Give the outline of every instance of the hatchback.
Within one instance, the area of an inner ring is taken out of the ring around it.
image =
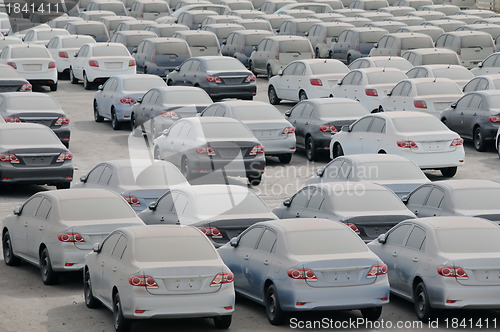
[[[164,77],[192,56],[189,46],[186,41],[178,38],[156,37],[158,38],[151,38],[143,39],[135,49],[132,55],[136,61],[137,71],[147,74],[153,74]]]
[[[368,27],[366,28],[353,28],[344,30],[332,45],[330,52],[330,58],[337,59],[346,63],[349,64],[355,59],[368,56],[375,43],[377,43],[382,37],[388,33],[385,29]]]

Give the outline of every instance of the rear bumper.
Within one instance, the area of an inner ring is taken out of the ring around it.
[[[294,153],[296,149],[296,142],[295,135],[289,134],[287,138],[283,139],[259,139],[265,149],[265,155],[274,155]]]
[[[89,68],[84,68],[86,74],[89,81],[90,82],[98,83],[102,83],[106,81],[109,77],[120,74],[121,75],[132,74],[136,74],[136,67],[134,66],[132,67],[128,67],[123,69],[111,70],[89,70]]]
[[[236,98],[247,97],[256,95],[257,88],[255,84],[235,85],[229,85],[217,86],[213,85],[204,86],[200,86],[208,93],[210,97],[221,98]]]
[[[77,271],[82,270],[85,264],[85,256],[92,250],[87,250],[79,249],[71,243],[66,243],[68,244],[63,244],[55,250],[50,250],[52,248],[49,248],[49,255],[50,253],[51,263],[54,271],[64,272]]]
[[[0,167],[0,183],[20,183],[43,184],[52,184],[66,182],[71,182],[73,178],[73,166],[71,162],[57,167],[15,167],[11,165],[4,165]]]
[[[198,175],[208,174],[217,171],[221,172],[223,170],[226,176],[245,176],[252,175],[257,176],[264,173],[266,162],[264,156],[251,159],[210,159],[206,156],[188,159],[191,172]]]
[[[409,159],[422,169],[436,169],[450,167],[455,167],[463,165],[465,161],[465,153],[463,147],[450,152],[434,153],[415,153],[408,151],[398,154]]]
[[[51,128],[61,141],[61,142],[66,143],[70,141],[70,130],[68,126],[68,128],[64,128],[60,127],[62,128]]]
[[[483,286],[467,286],[461,285],[453,278],[448,278],[451,280],[444,280],[442,284],[437,285],[426,284],[426,288],[428,289],[428,294],[432,307],[446,309],[458,308],[471,309],[496,309],[500,308],[500,286],[491,286],[487,285]],[[453,303],[446,303],[446,301],[456,301]]]
[[[131,105],[123,104],[119,103],[118,105],[113,105],[117,119],[120,122],[125,122],[130,121],[132,107]]]
[[[45,85],[54,84],[58,82],[58,73],[56,68],[55,68],[48,71],[44,72],[18,72],[21,76],[28,80],[32,85]]]

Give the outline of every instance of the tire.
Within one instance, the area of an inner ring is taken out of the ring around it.
[[[149,74],[147,67],[144,67],[143,71],[145,75],[146,74]]]
[[[249,69],[257,78],[257,73],[255,72],[255,68],[252,61],[249,61]]]
[[[329,53],[328,57],[331,59],[333,59],[333,52],[331,51],[329,51]]]
[[[278,156],[280,163],[287,164],[289,164],[290,163],[292,158],[292,154],[290,153],[288,154],[282,154]]]
[[[414,293],[414,306],[416,314],[419,320],[426,321],[432,318],[432,309],[430,305],[427,293],[426,288],[423,282],[419,282],[415,288]]]
[[[100,307],[100,301],[93,296],[92,286],[90,277],[90,273],[87,267],[85,267],[84,274],[84,297],[86,306],[91,309]]]
[[[140,127],[137,127],[136,129],[136,123],[135,116],[132,112],[131,117],[130,124],[130,129],[134,137],[140,137],[142,133],[142,131]]]
[[[130,331],[131,325],[131,321],[123,316],[122,307],[120,300],[120,298],[119,293],[116,293],[113,299],[113,324],[116,332],[123,332]]]
[[[442,118],[441,121],[443,124],[447,126],[447,122],[446,118]]]
[[[167,82],[167,86],[173,86],[174,85],[172,80],[168,80]]]
[[[382,313],[382,307],[373,307],[371,308],[367,308],[361,309],[361,313],[363,317],[364,318],[369,321],[377,321],[380,317]]]
[[[321,59],[319,49],[317,48],[316,47],[315,54],[315,58],[319,59],[320,57]]]
[[[473,137],[473,141],[475,149],[480,152],[483,152],[487,150],[487,145],[486,140],[485,140],[483,135],[482,135],[480,127],[476,127],[475,129],[474,127]]]
[[[121,122],[119,122],[116,116],[116,114],[113,106],[111,109],[111,125],[113,130],[120,130],[122,125]]]
[[[281,100],[282,99],[278,98],[277,94],[273,86],[271,84],[268,89],[268,97],[270,104],[275,105],[276,105],[280,104]]]
[[[457,172],[457,167],[446,167],[448,168],[444,168],[440,169],[440,171],[443,177],[447,177],[450,178],[454,176]]]
[[[57,91],[58,85],[58,83],[53,84],[49,85],[50,89],[50,91]]]
[[[78,80],[74,75],[72,68],[70,68],[69,79],[72,85],[73,84],[77,84],[78,82]]]
[[[69,189],[70,187],[70,182],[60,182],[62,183],[57,183],[56,185],[56,189],[60,190],[65,189]]]
[[[262,180],[262,174],[257,175],[259,176],[252,175],[248,175],[248,180],[251,186],[256,186],[260,185],[260,184]]]
[[[8,231],[7,231],[3,234],[2,239],[3,255],[5,264],[9,266],[15,266],[19,264],[20,263],[20,259],[14,255],[10,235]]]
[[[271,66],[268,65],[267,68],[267,76],[268,80],[272,77],[274,76],[272,72],[272,70]]]
[[[278,295],[275,287],[272,283],[266,290],[265,297],[265,305],[266,315],[269,321],[273,325],[279,325],[284,323],[286,316],[282,310],[280,304]]]
[[[104,117],[100,116],[99,114],[97,102],[95,99],[93,105],[94,117],[94,121],[97,122],[102,122],[104,121]]]
[[[315,161],[317,160],[317,156],[318,154],[316,150],[316,146],[313,138],[311,137],[313,136],[308,136],[306,139],[305,150],[307,159],[311,161]]]
[[[87,78],[86,73],[84,73],[83,76],[83,81],[84,89],[87,90],[91,90],[93,86],[92,87],[92,83],[89,82]]]
[[[352,58],[350,54],[348,55],[347,56],[346,62],[348,66],[352,61]]]
[[[498,140],[497,149],[497,153],[500,159],[500,137]]]
[[[156,147],[154,151],[154,159],[157,160],[161,160],[161,158],[160,151],[158,147]]]
[[[308,98],[306,93],[304,92],[306,91],[301,90],[299,93],[299,101],[307,100]]]
[[[42,280],[45,285],[53,285],[57,283],[59,277],[59,273],[53,271],[50,259],[49,253],[47,248],[44,248],[41,253],[40,256],[40,268],[41,276]]]
[[[183,158],[181,164],[181,172],[187,180],[191,180],[192,179],[192,175],[187,158]]]
[[[227,329],[230,327],[232,320],[232,316],[230,315],[225,316],[213,317],[214,326],[218,329]]]
[[[333,150],[333,157],[335,158],[344,155],[342,147],[339,143],[338,143],[334,145]]]

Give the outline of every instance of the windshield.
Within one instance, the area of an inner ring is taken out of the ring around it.
[[[406,75],[402,72],[398,71],[394,71],[386,72],[379,71],[377,72],[367,73],[368,84],[381,84],[396,83],[402,80],[407,79]]]
[[[349,72],[349,69],[342,63],[335,62],[331,62],[323,61],[325,62],[310,63],[309,65],[313,74],[315,75],[328,74],[340,74]]]
[[[428,132],[449,131],[447,127],[440,121],[436,117],[432,116],[424,117],[413,117],[395,118],[392,120],[395,127],[397,131],[402,133],[415,132]]]
[[[218,256],[213,246],[205,239],[199,236],[164,236],[160,237],[135,238],[135,259],[140,262],[177,262],[200,261],[216,260]]]
[[[359,34],[359,42],[362,43],[375,43],[379,41],[381,37],[382,37],[388,33],[385,31],[363,31],[363,32]]]
[[[417,90],[417,95],[421,96],[434,95],[457,94],[462,94],[461,90],[457,84],[453,82],[428,82],[416,84]]]
[[[190,46],[195,47],[204,47],[202,46],[211,47],[217,47],[219,46],[219,42],[216,36],[211,34],[210,35],[204,34],[200,35],[191,35],[185,36],[185,39]],[[182,38],[181,36],[178,38]]]
[[[473,78],[474,78],[474,76],[470,71],[463,67],[461,68],[448,68],[434,69],[433,72],[435,77],[442,77],[451,79],[456,80],[469,80]]]
[[[352,178],[360,180],[370,181],[405,180],[421,180],[425,181],[428,180],[418,166],[409,161],[381,161],[377,162],[375,161],[368,164],[359,164],[354,170],[355,174],[351,174]],[[341,173],[344,170],[335,165],[331,165],[325,169],[323,177],[328,178],[337,178]]]
[[[401,49],[405,50],[419,48],[430,48],[434,47],[434,45],[431,38],[429,37],[414,37],[412,38],[403,38],[401,41]]]
[[[481,35],[479,36],[475,35],[472,35],[468,36],[463,36],[460,41],[460,44],[461,48],[481,48],[486,47],[493,48],[494,44],[492,38],[489,37],[491,36],[485,36]]]
[[[282,120],[284,119],[280,112],[277,109],[270,105],[258,105],[254,106],[238,106],[232,109],[235,116],[235,118],[241,121],[248,120],[257,120],[261,121],[270,120]]]
[[[500,189],[492,188],[486,189],[482,188],[480,189],[467,189],[455,190],[453,191],[454,201],[456,208],[462,210],[500,210],[500,206],[498,203],[498,197],[500,197]]]
[[[78,34],[85,34],[97,36],[100,35],[105,35],[107,34],[106,27],[103,25],[98,24],[94,25],[87,25],[77,26],[76,30]]]
[[[44,48],[34,47],[24,47],[20,48],[12,48],[11,57],[14,58],[50,58],[50,55],[48,51],[44,46]]]
[[[143,78],[139,75],[135,75],[137,76],[131,79],[127,79],[123,80],[123,90],[128,91],[147,91],[153,88],[165,86],[164,82],[161,78],[157,79],[149,77],[145,77]]]
[[[282,53],[312,53],[312,50],[311,45],[308,41],[296,40],[292,40],[288,41],[283,41],[279,43],[279,52]]]
[[[61,144],[59,139],[50,129],[46,128],[25,128],[21,129],[0,130],[0,146],[34,146],[55,145],[59,145]]]
[[[138,34],[136,35],[130,35],[126,36],[126,46],[131,47],[137,47],[141,41],[145,39],[146,38],[152,38],[155,36],[153,35],[148,35]]]
[[[60,200],[60,208],[61,218],[66,221],[100,220],[115,219],[137,218],[135,213],[124,199],[120,197],[99,197],[97,198],[82,198],[76,199]]]
[[[228,189],[229,193],[223,193],[203,194],[197,196],[195,202],[198,215],[210,216],[227,215],[246,215],[250,216],[254,214],[269,213],[269,209],[261,199],[255,194],[251,192],[242,193],[238,192],[234,193],[229,191],[231,189]]]
[[[341,117],[355,118],[363,116],[369,113],[365,107],[360,103],[346,102],[344,103],[336,103],[333,107],[329,104],[320,105],[318,109],[320,118],[325,119],[333,119]]]
[[[217,71],[222,70],[227,71],[231,70],[240,71],[246,71],[245,67],[240,61],[233,58],[221,58],[219,59],[211,59],[207,61],[204,62],[204,65],[207,71]]]
[[[330,197],[333,204],[334,210],[339,211],[397,211],[406,212],[406,208],[399,198],[395,194],[388,190],[362,190],[358,194],[354,191],[344,192],[334,192]]]
[[[458,65],[460,64],[457,55],[452,53],[453,54],[447,53],[438,53],[436,54],[430,54],[422,55],[422,63],[423,65],[432,64],[449,64]]]
[[[130,55],[127,49],[123,45],[119,46],[109,45],[108,46],[96,47],[92,49],[93,56],[97,57],[100,56],[128,56]]]
[[[327,229],[292,231],[286,233],[286,240],[287,246],[291,254],[296,255],[326,255],[352,253],[367,252],[368,248],[357,235],[346,227],[346,229]]]
[[[189,52],[189,47],[186,42],[167,42],[163,43],[156,43],[155,49],[156,53],[156,55],[165,55],[174,54],[178,56],[182,55],[186,55],[187,56]]]
[[[435,230],[436,236],[436,241],[439,249],[444,252],[453,253],[500,253],[500,228],[465,228],[460,229],[439,229]]]

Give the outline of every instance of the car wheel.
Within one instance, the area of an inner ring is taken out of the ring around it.
[[[271,66],[269,64],[267,67],[267,76],[268,80],[272,77],[274,76],[272,70]]]
[[[97,299],[93,296],[92,285],[90,277],[90,272],[86,266],[84,273],[84,295],[85,303],[88,308],[96,308],[100,306],[100,303],[98,299]]]
[[[7,231],[3,234],[2,238],[3,254],[5,264],[9,266],[15,266],[19,264],[20,263],[20,259],[14,255],[10,235],[8,231]]]
[[[308,98],[306,93],[304,92],[306,91],[301,90],[299,93],[299,101],[307,100]]]
[[[60,190],[65,189],[69,189],[70,187],[70,182],[60,182],[62,183],[57,183],[56,185],[56,189]]]
[[[480,127],[476,127],[474,130],[473,135],[473,141],[475,149],[480,152],[483,152],[487,150],[487,145],[483,135],[482,135]]]
[[[145,75],[146,74],[149,74],[147,67],[144,67],[143,71]]]
[[[441,121],[443,124],[447,126],[447,122],[446,118],[442,118]]]
[[[308,160],[313,161],[315,161],[317,158],[317,153],[315,143],[313,138],[311,137],[313,136],[308,136],[306,140],[305,148],[306,152],[306,156]]]
[[[71,85],[72,84],[77,84],[78,82],[78,80],[74,75],[72,68],[70,68],[70,74],[69,72],[70,78]]]
[[[500,139],[499,137],[497,147],[497,152],[500,159]]]
[[[249,64],[249,69],[257,78],[257,74],[256,74],[254,65],[252,61],[250,61]]]
[[[262,174],[258,174],[260,175],[248,175],[247,177],[249,182],[251,186],[256,186],[260,185],[260,184],[262,180]]]
[[[140,137],[142,133],[142,129],[140,127],[136,127],[136,121],[135,116],[132,112],[131,117],[131,119],[129,124],[131,132],[134,137]]]
[[[457,172],[457,167],[446,167],[448,168],[444,168],[440,169],[440,171],[443,177],[448,177],[450,178],[454,176]]]
[[[121,122],[118,121],[114,107],[112,107],[111,110],[111,125],[113,130],[120,130],[121,128]]]
[[[331,59],[333,59],[333,52],[331,51],[329,51],[329,56],[327,56]]]
[[[50,91],[57,91],[58,85],[58,83],[54,83],[56,84],[52,84],[48,87],[50,87]]]
[[[348,66],[352,61],[352,58],[350,54],[347,56],[346,64],[347,63]]]
[[[380,318],[382,311],[382,307],[373,307],[371,308],[367,308],[361,309],[361,313],[363,317],[364,318],[369,321],[376,321]]]
[[[87,76],[85,72],[83,75],[83,81],[84,89],[87,90],[91,90],[92,88],[92,83],[89,82]]]
[[[161,157],[160,150],[157,146],[154,150],[154,159],[157,160],[161,160]]]
[[[333,148],[333,157],[335,158],[341,156],[345,155],[344,154],[342,146],[338,143],[336,143]]]
[[[282,99],[279,99],[275,90],[273,86],[271,84],[268,89],[268,97],[270,104],[275,105],[276,105],[280,104],[281,100]]]
[[[288,164],[290,163],[292,158],[292,154],[290,153],[288,154],[283,154],[278,156],[280,162],[284,164]]]
[[[187,180],[190,180],[192,177],[192,175],[187,158],[183,158],[181,164],[181,171],[184,176]]]
[[[320,57],[320,52],[318,48],[316,48],[315,53],[315,58],[319,59]]]
[[[427,293],[426,288],[423,282],[419,282],[415,288],[414,293],[414,306],[418,319],[422,321],[429,320],[432,316],[432,309],[430,305]]]
[[[265,300],[266,315],[269,321],[273,325],[279,325],[283,323],[285,319],[285,314],[282,310],[280,304],[277,292],[275,286],[272,284],[266,289]]]
[[[52,285],[57,283],[59,277],[59,273],[53,271],[50,258],[49,253],[47,248],[44,248],[41,253],[40,256],[40,268],[41,276],[42,280],[45,285]]]
[[[131,327],[131,321],[123,316],[122,306],[121,303],[119,293],[116,293],[113,299],[113,319],[115,331],[120,332],[122,332],[129,331]]]
[[[173,86],[174,85],[172,80],[168,80],[167,83],[168,86]]]
[[[228,316],[223,316],[215,317],[213,318],[214,326],[219,329],[227,329],[230,327],[232,320],[232,316],[230,315],[226,315]]]
[[[94,118],[95,122],[103,122],[104,120],[105,119],[101,116],[99,114],[97,101],[95,99],[93,104],[94,112]]]

